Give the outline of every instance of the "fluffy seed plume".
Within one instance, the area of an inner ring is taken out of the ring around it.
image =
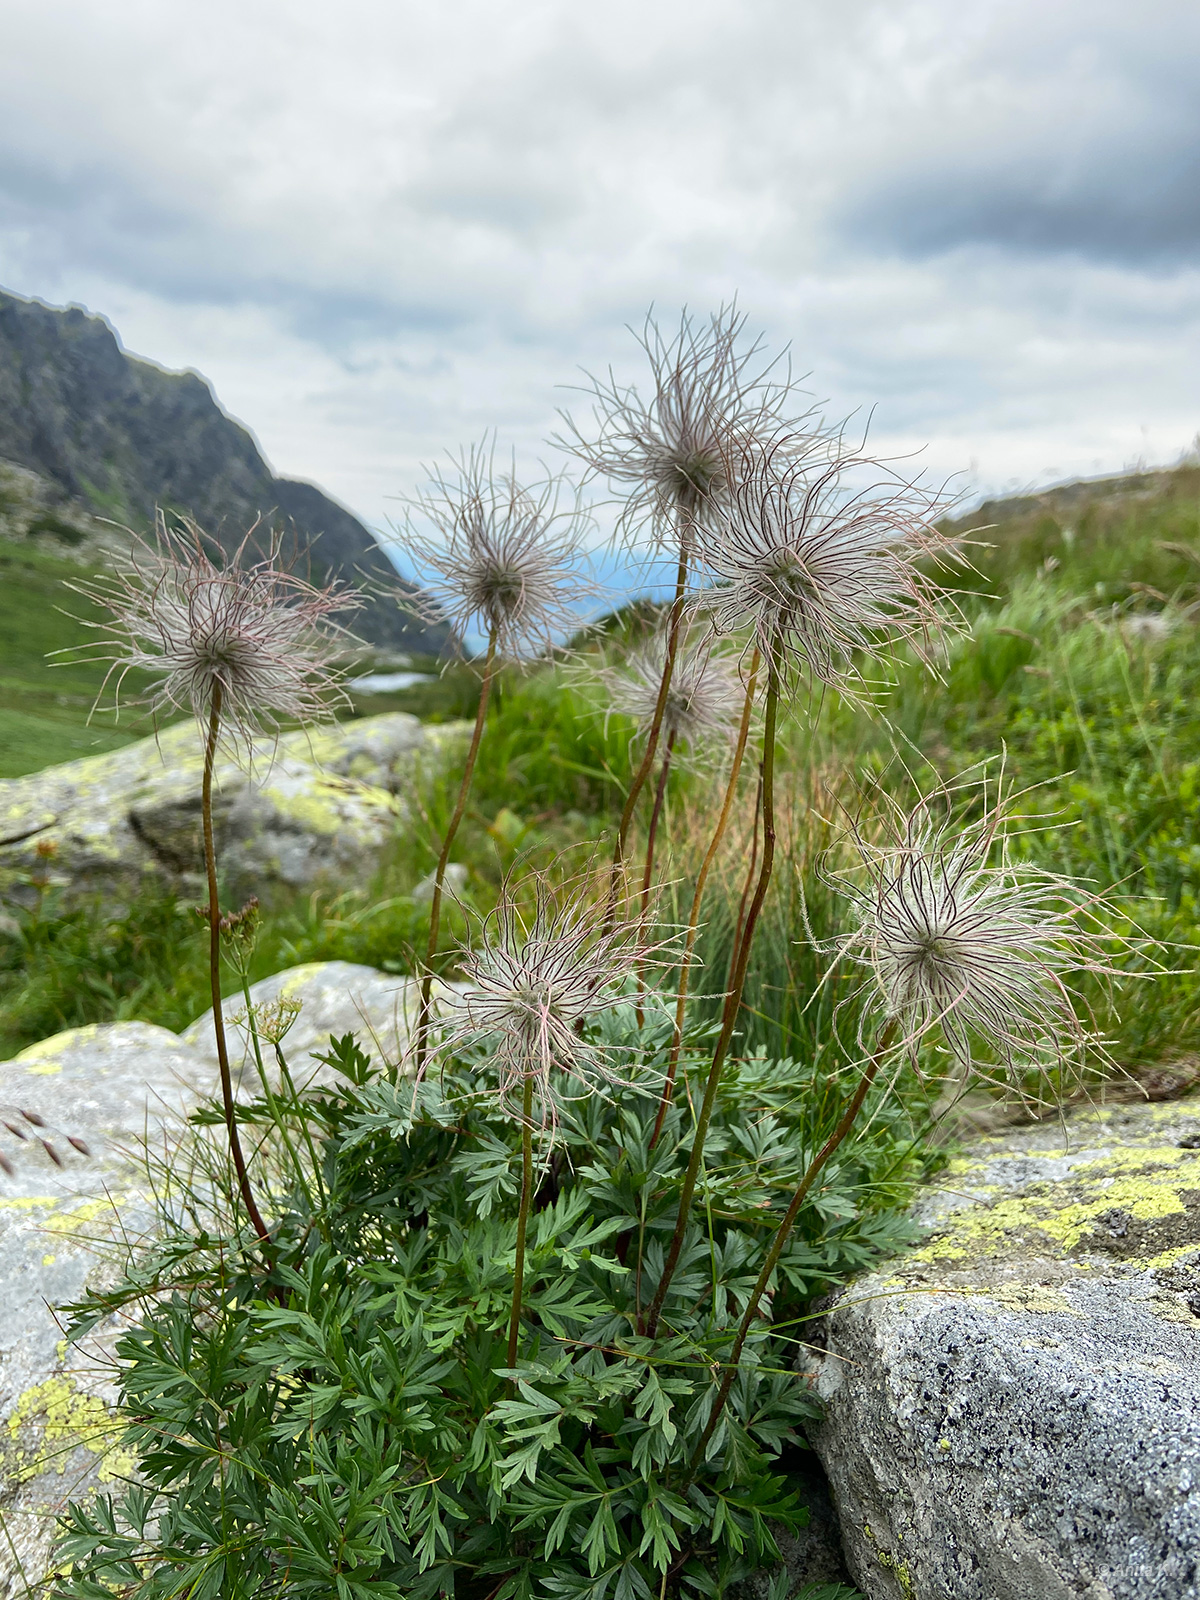
[[[694,757],[709,748],[729,744],[741,712],[745,691],[729,658],[714,654],[708,642],[686,646],[678,652],[663,711],[661,734],[675,746],[684,746]],[[613,709],[629,716],[638,724],[639,735],[644,738],[653,721],[663,673],[666,650],[666,640],[660,633],[644,646],[631,652],[623,666],[603,672]]]
[[[104,578],[77,588],[108,611],[114,625],[112,634],[96,642],[94,658],[111,661],[109,676],[117,675],[117,696],[129,672],[146,673],[155,681],[142,698],[157,712],[186,709],[206,721],[219,689],[222,723],[248,740],[256,730],[276,731],[281,719],[305,722],[326,714],[337,685],[336,662],[356,641],[335,618],[359,604],[354,592],[336,583],[319,589],[282,564],[278,540],[271,542],[265,555],[255,556],[250,543],[254,528],[227,559],[195,523],[188,521],[176,532],[160,518],[151,540],[132,535],[129,553]]]
[[[523,910],[512,883],[506,883],[497,908],[486,921],[477,947],[464,950],[459,963],[469,987],[447,1001],[447,1022],[436,1051],[442,1057],[483,1045],[497,1074],[499,1095],[507,1104],[520,1108],[525,1084],[531,1080],[543,1125],[553,1126],[566,1081],[573,1080],[582,1092],[614,1074],[606,1050],[582,1038],[582,1024],[621,1003],[630,974],[656,953],[639,924],[610,923],[603,904],[594,903],[590,879],[555,889],[540,873],[522,882],[523,900],[533,891],[532,910]]]
[[[450,471],[433,473],[429,489],[414,498],[400,541],[416,568],[438,618],[449,620],[461,635],[476,629],[495,640],[499,654],[515,660],[535,656],[552,647],[557,637],[579,627],[578,604],[594,593],[594,586],[584,570],[583,536],[590,520],[561,479],[551,478],[532,486],[522,486],[512,473],[497,473],[493,452],[487,445],[473,447],[452,461]]]
[[[943,595],[918,564],[923,558],[952,556],[955,542],[937,529],[932,518],[943,507],[940,495],[895,477],[878,464],[848,453],[814,471],[793,457],[783,439],[768,449],[741,452],[730,472],[731,489],[700,549],[703,566],[712,586],[692,595],[692,614],[706,614],[718,638],[749,633],[764,655],[821,683],[847,688],[862,681],[854,660],[856,652],[876,648],[881,638],[928,640],[950,622]]]
[[[620,386],[610,371],[607,380],[592,377],[585,391],[593,400],[592,427],[582,427],[564,412],[565,433],[555,441],[586,464],[592,473],[628,490],[620,521],[621,532],[630,537],[649,531],[659,544],[679,545],[679,514],[688,528],[708,525],[730,491],[731,447],[736,441],[776,434],[798,394],[779,358],[764,358],[764,341],[745,339],[746,318],[730,304],[703,321],[684,311],[676,334],[666,335],[650,315],[638,340],[649,362],[651,383],[648,399],[634,385]],[[815,414],[808,405],[790,422],[789,436],[794,448],[806,456],[824,447],[823,435],[815,425],[807,433],[801,425]]]
[[[1116,971],[1104,958],[1105,935],[1095,914],[1095,900],[1063,877],[1011,858],[1003,810],[997,800],[974,822],[962,824],[950,804],[940,821],[926,800],[907,817],[896,819],[882,844],[855,832],[862,868],[830,877],[848,898],[857,927],[840,948],[866,967],[883,1013],[897,1020],[911,1049],[936,1026],[959,1066],[980,1068],[981,1045],[1009,1073],[1022,1065],[1047,1067],[1079,1061],[1086,1046],[1101,1047],[1096,1034],[1081,1021],[1067,977],[1087,973],[1109,980]]]

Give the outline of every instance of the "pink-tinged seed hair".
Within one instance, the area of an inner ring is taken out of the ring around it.
[[[688,643],[678,653],[663,710],[661,733],[693,757],[726,749],[732,741],[746,694],[732,659],[714,653],[709,642]],[[620,666],[604,669],[601,678],[610,696],[612,709],[635,720],[640,738],[644,738],[656,712],[667,644],[661,632],[646,643],[632,650]]]
[[[151,539],[130,534],[130,548],[109,575],[76,587],[110,614],[112,631],[95,642],[93,659],[108,660],[118,693],[131,670],[147,674],[154,682],[141,698],[157,712],[187,710],[206,721],[217,685],[221,689],[223,723],[247,741],[256,731],[276,732],[281,720],[308,722],[329,713],[331,697],[337,695],[337,663],[357,642],[336,618],[356,608],[356,593],[337,583],[318,588],[282,563],[278,539],[272,539],[265,555],[256,555],[251,546],[254,527],[227,557],[195,523],[186,520],[180,529],[169,529],[161,516]]]
[[[1070,880],[1013,857],[1009,844],[1018,834],[999,799],[989,802],[982,785],[983,814],[964,822],[961,811],[971,788],[925,799],[907,816],[894,807],[881,839],[853,826],[860,867],[829,874],[829,881],[846,897],[854,926],[839,948],[867,970],[874,999],[866,1011],[897,1019],[910,1050],[936,1028],[958,1064],[989,1076],[998,1069],[1001,1074],[1080,1063],[1086,1050],[1103,1051],[1103,1042],[1084,1018],[1067,978],[1090,973],[1106,981],[1119,974],[1109,957],[1115,938],[1100,916],[1100,900]]]
[[[593,899],[594,882],[588,876],[557,888],[536,872],[517,884],[507,881],[496,909],[484,922],[478,944],[461,952],[459,966],[470,987],[444,1001],[445,1023],[435,1053],[442,1058],[485,1046],[501,1099],[511,1108],[520,1109],[525,1083],[532,1079],[541,1125],[553,1128],[561,1102],[620,1076],[611,1051],[582,1037],[583,1024],[632,998],[626,993],[631,975],[640,965],[653,964],[664,945],[648,940],[642,923],[610,922],[604,902]]]
[[[413,498],[399,543],[414,564],[427,599],[414,607],[420,615],[450,621],[460,635],[475,630],[496,638],[499,654],[514,661],[538,656],[581,625],[579,605],[597,591],[585,568],[584,536],[591,521],[568,484],[556,477],[525,487],[512,472],[498,472],[493,449],[486,444],[469,448],[432,476],[428,490]]]
[[[650,314],[638,339],[650,366],[650,382],[645,396],[636,384],[619,385],[611,371],[606,379],[592,377],[583,392],[593,401],[590,427],[563,413],[564,432],[554,442],[583,462],[591,473],[626,491],[618,531],[629,539],[649,533],[660,546],[678,547],[677,517],[681,511],[694,528],[708,527],[730,491],[731,447],[736,440],[774,437],[786,421],[793,450],[807,458],[822,455],[829,443],[810,403],[801,404],[795,417],[787,414],[802,398],[786,365],[786,354],[772,358],[764,356],[764,340],[746,338],[746,318],[730,303],[704,320],[683,311],[677,333],[665,334]]]
[[[849,450],[818,466],[795,458],[784,435],[764,450],[754,443],[737,447],[730,470],[731,490],[698,545],[700,576],[708,585],[694,589],[689,602],[693,616],[705,616],[717,638],[749,636],[768,659],[776,653],[778,666],[815,682],[853,691],[866,685],[855,656],[876,651],[882,642],[906,639],[926,646],[947,628],[961,625],[947,595],[931,578],[925,564],[956,558],[957,542],[933,521],[946,506],[942,495],[894,474],[889,467]]]

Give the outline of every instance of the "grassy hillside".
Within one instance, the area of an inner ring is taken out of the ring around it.
[[[0,539],[0,779],[15,777],[50,765],[108,751],[153,732],[153,721],[133,703],[141,685],[135,675],[128,682],[128,702],[118,718],[113,711],[111,691],[101,696],[107,665],[85,660],[98,635],[88,624],[102,621],[102,612],[68,586],[94,575],[94,570],[70,556],[54,538]],[[475,677],[458,665],[444,672],[433,659],[411,658],[413,667],[428,674],[427,681],[394,694],[353,695],[344,715],[366,715],[404,709],[430,720],[446,720],[473,714],[477,689]],[[373,664],[368,657],[356,671],[368,672]]]
[[[961,600],[969,626],[953,644],[940,682],[903,655],[894,662],[894,683],[873,712],[825,696],[816,719],[790,723],[785,852],[754,958],[744,1036],[773,1052],[811,1059],[828,1044],[831,1011],[804,1007],[817,966],[805,944],[805,914],[833,937],[838,913],[821,888],[816,865],[839,801],[853,805],[866,779],[899,793],[1003,755],[1012,787],[1036,786],[1025,807],[1053,823],[1025,846],[1045,864],[1115,895],[1122,930],[1135,924],[1165,941],[1171,974],[1120,984],[1113,1009],[1098,991],[1091,994],[1125,1067],[1154,1071],[1199,1053],[1200,760],[1200,468],[1076,486],[989,507],[965,520],[978,569]],[[619,717],[605,723],[599,698],[553,667],[497,693],[468,817],[454,854],[470,868],[470,898],[485,910],[517,855],[570,862],[611,825],[628,771],[628,728]],[[65,1026],[113,1016],[139,1016],[179,1028],[204,1006],[204,954],[196,921],[169,901],[117,926],[83,910],[49,916],[0,960],[0,1052]],[[407,971],[428,915],[410,891],[432,866],[451,798],[445,783],[415,797],[419,824],[407,830],[374,885],[277,907],[264,925],[255,969],[264,973],[294,961],[335,957]],[[83,633],[56,612],[65,563],[30,554],[5,566],[0,646],[9,712],[26,743],[5,752],[9,770],[72,754],[71,741],[113,741],[142,731],[136,724],[83,726],[98,669],[44,669],[40,654]],[[703,777],[675,784],[668,839],[682,916],[713,801]],[[401,707],[441,716],[469,713],[475,688],[465,674],[357,703],[362,712]],[[705,969],[719,986],[740,881],[713,884]]]
[[[65,585],[88,575],[88,569],[36,541],[0,542],[0,778],[13,777],[54,763],[105,752],[151,731],[144,718],[130,712],[117,720],[109,709],[88,718],[103,683],[106,667],[52,655],[56,651],[84,646],[95,636],[86,621],[99,621],[99,612]]]

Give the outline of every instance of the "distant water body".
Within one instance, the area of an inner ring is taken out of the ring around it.
[[[416,672],[399,671],[390,673],[369,674],[347,681],[346,686],[349,690],[364,694],[379,694],[396,692],[410,687],[416,684],[430,681],[430,675]]]

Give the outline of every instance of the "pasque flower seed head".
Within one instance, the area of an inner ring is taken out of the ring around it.
[[[558,1103],[572,1079],[580,1091],[614,1075],[607,1051],[583,1037],[583,1024],[620,1003],[632,971],[652,959],[659,946],[649,943],[641,924],[610,921],[603,903],[595,903],[589,879],[557,888],[537,873],[520,886],[508,881],[476,947],[464,950],[458,962],[468,986],[445,1002],[446,1022],[437,1053],[446,1056],[479,1045],[486,1046],[501,1098],[519,1107],[526,1082],[532,1081],[543,1124],[553,1125]]]
[[[219,692],[222,723],[248,739],[256,730],[276,730],[281,719],[304,722],[326,714],[337,683],[336,663],[356,641],[336,619],[359,604],[355,592],[336,584],[318,588],[281,562],[278,540],[272,539],[265,555],[256,555],[251,544],[254,528],[228,558],[191,520],[172,530],[161,517],[150,540],[131,535],[130,549],[109,575],[77,588],[109,612],[114,630],[95,647],[98,658],[110,660],[119,687],[130,671],[148,674],[154,682],[143,698],[157,711],[187,709],[206,721]]]
[[[660,544],[678,545],[678,516],[683,513],[685,538],[693,528],[708,525],[730,490],[731,445],[736,441],[776,434],[797,394],[788,373],[780,373],[780,359],[763,359],[763,341],[745,339],[746,318],[730,304],[703,321],[684,311],[675,335],[665,335],[650,315],[639,339],[650,365],[650,392],[645,398],[636,385],[620,386],[610,372],[607,380],[593,378],[587,391],[593,402],[592,427],[586,428],[564,414],[567,433],[556,441],[586,464],[592,473],[628,490],[619,525],[630,536],[649,530]],[[806,405],[800,417],[792,419],[788,437],[805,456],[824,448],[823,434],[815,425],[807,433],[801,424],[814,414]]]
[[[435,473],[428,490],[413,499],[401,543],[416,567],[433,609],[429,614],[449,620],[461,636],[475,628],[494,640],[499,654],[515,660],[538,655],[579,625],[578,605],[595,591],[583,567],[583,535],[590,520],[561,478],[523,487],[512,473],[497,473],[492,450],[480,445],[455,458],[449,471]]]
[[[855,653],[875,647],[881,638],[929,638],[951,620],[921,560],[952,555],[956,545],[931,521],[941,498],[856,455],[842,456],[815,469],[793,457],[784,438],[768,449],[740,448],[730,472],[730,491],[699,546],[701,568],[713,586],[692,593],[692,613],[707,615],[717,637],[750,634],[764,655],[821,683],[845,687],[859,680]]]
[[[1100,1043],[1079,1017],[1066,977],[1082,972],[1111,977],[1090,898],[1067,879],[1010,857],[1001,808],[993,804],[977,821],[963,824],[952,811],[938,821],[925,800],[880,843],[856,830],[862,869],[831,876],[849,901],[856,926],[842,948],[867,968],[885,1014],[898,1020],[911,1047],[936,1026],[959,1063],[972,1065],[981,1045],[996,1055],[1004,1069],[1077,1059],[1084,1045]]]
[[[707,643],[685,645],[678,653],[664,705],[661,729],[663,737],[697,755],[707,747],[730,742],[746,694],[731,660],[715,654]],[[604,673],[614,709],[633,718],[642,737],[651,725],[658,700],[666,655],[666,641],[660,634],[645,645],[632,651],[622,667]]]

